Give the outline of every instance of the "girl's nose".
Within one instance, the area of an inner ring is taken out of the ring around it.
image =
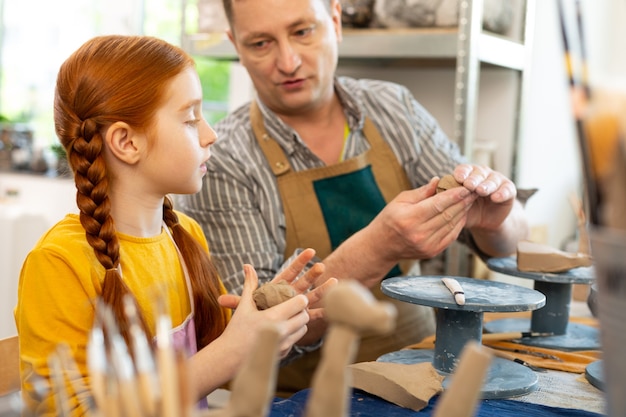
[[[200,124],[200,128],[199,137],[201,146],[205,147],[213,144],[217,139],[217,135],[216,133],[207,121],[203,118]]]

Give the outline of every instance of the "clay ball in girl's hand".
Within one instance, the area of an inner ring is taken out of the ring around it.
[[[295,289],[285,281],[281,281],[276,283],[268,283],[256,289],[253,293],[253,298],[259,310],[263,310],[271,307],[289,299],[296,295]]]

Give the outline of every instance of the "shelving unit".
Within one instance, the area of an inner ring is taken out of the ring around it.
[[[459,0],[459,26],[451,28],[380,29],[343,29],[343,39],[339,46],[339,66],[343,63],[371,65],[423,67],[442,66],[455,69],[454,104],[454,127],[453,138],[469,158],[473,156],[475,131],[478,108],[479,77],[482,66],[490,66],[514,70],[520,78],[516,107],[515,133],[512,139],[511,172],[505,173],[515,180],[516,171],[516,151],[523,126],[523,103],[526,89],[534,26],[535,0],[523,0],[520,40],[502,36],[483,31],[483,0]],[[183,31],[181,45],[191,54],[219,59],[236,60],[237,56],[229,40],[221,33],[186,33],[186,24],[183,17]],[[447,263],[446,274],[468,276],[470,266],[466,251],[460,246],[450,248],[451,256],[446,257],[457,261]],[[184,11],[187,6],[187,0],[182,0]]]
[[[491,65],[518,71],[522,77],[527,74],[534,17],[534,0],[525,0],[522,42],[482,31],[483,5],[482,0],[462,0],[459,4],[459,28],[373,29],[353,29],[347,28],[343,30],[343,40],[339,45],[340,61],[362,61],[370,65],[413,65],[426,66],[431,64],[456,66],[455,101],[454,115],[457,125],[454,136],[466,155],[471,155],[476,105],[480,64]],[[182,47],[191,54],[219,59],[236,60],[237,56],[233,46],[223,33],[204,33],[188,34],[183,30]],[[183,11],[186,7],[187,0],[183,0]],[[520,102],[523,94],[523,86],[520,95]],[[183,21],[183,28],[187,25]]]

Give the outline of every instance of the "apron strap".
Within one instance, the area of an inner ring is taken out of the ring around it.
[[[275,176],[278,177],[293,170],[284,152],[278,143],[270,137],[266,130],[260,110],[256,101],[252,100],[251,105],[250,112],[252,128],[256,138]]]

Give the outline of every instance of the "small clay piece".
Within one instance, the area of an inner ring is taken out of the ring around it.
[[[525,206],[527,202],[538,190],[537,188],[525,189],[517,188],[517,192],[516,199],[524,206]]]
[[[445,175],[438,181],[436,192],[439,193],[447,190],[453,188],[462,186],[463,184],[456,181],[456,179],[450,174],[446,175]]]
[[[253,298],[259,310],[263,310],[271,307],[289,299],[296,295],[295,289],[285,281],[281,281],[277,283],[268,283],[256,289],[253,293]]]
[[[553,248],[548,245],[527,241],[519,241],[517,247],[517,266],[520,271],[531,272],[549,272],[554,273],[563,272],[573,268],[587,266],[591,266],[593,263],[591,256],[585,253],[574,253],[566,252]]]
[[[443,391],[442,383],[445,377],[438,373],[430,362],[411,364],[404,364],[384,362],[362,362],[347,366],[352,371],[353,387],[377,396],[395,404],[415,411],[419,411],[428,405],[430,399]]]

